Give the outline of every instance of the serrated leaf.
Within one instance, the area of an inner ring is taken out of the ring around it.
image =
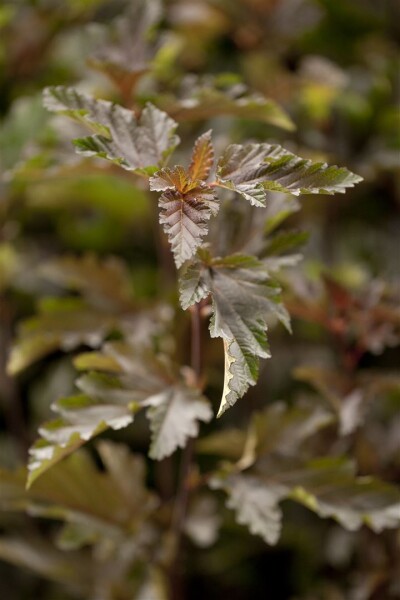
[[[398,526],[400,522],[400,492],[396,487],[368,477],[355,478],[351,464],[344,460],[327,458],[305,463],[295,459],[280,459],[276,457],[268,459],[256,467],[256,471],[248,474],[235,474],[217,477],[211,481],[211,486],[218,489],[224,488],[228,495],[227,506],[235,510],[238,522],[247,525],[252,533],[260,535],[268,544],[275,544],[278,540],[280,532],[281,510],[278,503],[286,498],[299,502],[323,518],[334,518],[346,529],[353,531],[365,524],[377,532]]]
[[[325,194],[344,193],[346,189],[363,180],[361,177],[352,173],[345,168],[330,166],[322,162],[314,162],[308,159],[302,159],[278,145],[262,144],[253,143],[244,145],[233,144],[228,147],[218,161],[217,172],[218,180],[222,186],[235,191],[240,194],[252,204],[256,206],[265,206],[267,190],[287,193],[297,196],[303,194]]]
[[[157,168],[164,165],[168,157],[179,142],[179,138],[174,135],[177,124],[165,113],[148,102],[138,120],[133,112],[123,107],[104,100],[97,100],[72,88],[60,86],[46,88],[44,92],[44,106],[52,111],[67,115],[88,126],[96,132],[94,136],[78,139],[74,142],[77,148],[78,153],[88,156],[98,156],[109,160],[128,170],[146,174],[154,173]]]
[[[148,399],[144,404],[150,407],[147,411],[152,433],[152,438],[149,455],[152,459],[161,460],[170,455],[178,448],[183,448],[186,444],[188,438],[197,437],[199,429],[199,421],[208,422],[212,417],[212,412],[210,406],[197,390],[178,387],[174,387]]]
[[[279,539],[281,531],[282,512],[279,506],[279,502],[284,495],[284,489],[274,485],[268,486],[264,485],[261,481],[254,477],[241,475],[230,476],[228,481],[224,483],[225,489],[228,493],[227,507],[235,511],[238,523],[247,526],[253,535],[260,535],[266,543],[272,545],[276,544]],[[218,488],[222,487],[221,482],[214,481],[211,487]]]
[[[81,375],[75,383],[81,394],[57,400],[51,408],[59,417],[41,426],[39,430],[41,437],[30,450],[28,485],[65,457],[107,429],[117,430],[126,427],[133,422],[135,414],[144,408],[151,424],[152,436],[150,454],[158,460],[173,453],[177,448],[185,445],[188,438],[198,435],[198,421],[207,421],[213,416],[209,403],[197,390],[187,387],[174,372],[170,364],[156,358],[148,352],[140,352],[125,342],[111,342],[105,344],[101,352],[85,353],[79,362],[98,370]]]
[[[105,376],[100,381],[96,381],[97,394],[92,396],[84,394],[61,399],[53,404],[52,409],[61,416],[57,419],[44,424],[39,429],[40,438],[30,450],[28,486],[32,485],[35,479],[66,456],[102,432],[109,428],[116,430],[126,427],[133,421],[135,412],[139,409],[136,399],[138,394],[131,393],[127,390],[121,390],[114,381],[107,380]]]
[[[209,296],[210,292],[206,281],[203,276],[203,269],[208,269],[201,262],[196,260],[187,264],[181,274],[179,282],[179,286],[180,302],[183,309],[185,310]]]
[[[130,353],[129,375],[122,367],[122,373],[113,375],[94,372],[82,376],[77,380],[76,385],[82,393],[78,395],[60,399],[52,405],[52,409],[60,417],[39,427],[40,438],[30,450],[28,486],[32,484],[37,478],[63,458],[108,428],[116,430],[126,427],[133,422],[135,413],[142,408],[142,402],[168,385],[164,377],[151,372],[150,361],[146,364],[146,360]],[[121,359],[121,344],[105,344],[104,354],[114,359],[124,361],[124,355]]]
[[[293,122],[284,110],[275,102],[260,95],[253,94],[236,98],[224,91],[209,87],[205,87],[194,92],[190,97],[180,100],[172,100],[166,99],[162,104],[163,108],[175,119],[179,121],[194,120],[205,120],[220,116],[234,116],[246,119],[250,119],[277,126],[290,131],[295,129]]]
[[[159,200],[160,214],[160,221],[169,240],[174,256],[176,264],[178,268],[187,260],[193,256],[202,242],[203,238],[208,232],[208,220],[217,213],[219,206],[216,199],[214,190],[198,179],[192,179],[183,167],[178,166],[171,169],[165,168],[155,174],[150,180],[150,189],[163,192]]]
[[[269,276],[262,263],[253,257],[241,255],[234,255],[221,259],[213,259],[207,264],[190,265],[182,275],[180,282],[180,296],[182,307],[186,309],[200,298],[204,298],[207,290],[212,299],[213,314],[210,324],[211,337],[221,337],[224,343],[225,359],[225,372],[224,387],[218,416],[222,415],[228,407],[233,405],[247,390],[249,386],[255,384],[258,376],[259,358],[266,358],[270,356],[266,332],[268,316],[274,315],[289,328],[289,316],[280,301],[280,288]]]
[[[192,179],[197,180],[205,181],[208,177],[214,161],[214,151],[211,136],[211,129],[209,131],[203,134],[196,140],[192,155],[188,173]]]

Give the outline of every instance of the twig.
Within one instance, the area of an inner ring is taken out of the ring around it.
[[[182,536],[191,488],[190,483],[190,475],[194,451],[194,439],[190,438],[183,452],[180,469],[179,482],[179,487],[175,502],[171,528],[173,539],[173,547],[174,557],[171,564],[170,574],[171,588],[171,599],[178,600],[184,597],[180,558],[182,542]],[[191,310],[191,366],[195,374],[197,385],[200,381],[201,371],[201,322],[200,305],[196,304]]]

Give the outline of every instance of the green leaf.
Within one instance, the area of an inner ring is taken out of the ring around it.
[[[208,220],[218,212],[219,204],[217,203],[214,190],[205,183],[199,179],[192,179],[183,167],[177,166],[172,169],[166,168],[159,171],[150,179],[150,189],[156,191],[163,191],[158,204],[161,209],[160,220],[168,237],[174,256],[176,264],[178,268],[187,260],[193,256],[202,242],[203,238],[208,232]],[[200,169],[200,175],[202,167],[198,164],[194,169]],[[203,166],[203,174],[207,168]]]
[[[104,100],[97,100],[72,88],[59,86],[46,88],[44,92],[44,104],[47,109],[69,116],[93,129],[97,135],[75,140],[78,153],[88,156],[98,156],[109,160],[128,170],[148,175],[153,173],[157,168],[164,165],[168,157],[179,142],[179,138],[174,133],[177,125],[168,115],[149,103],[143,110],[138,120],[133,112],[123,107]]]
[[[188,438],[197,437],[199,429],[199,421],[208,422],[212,417],[212,411],[207,401],[197,390],[180,387],[173,387],[149,398],[144,404],[150,407],[147,411],[152,433],[152,438],[149,455],[152,459],[161,460],[170,455],[178,448],[183,448],[186,444]]]
[[[262,144],[253,143],[244,145],[231,144],[219,159],[217,169],[218,180],[221,186],[235,191],[240,194],[252,204],[256,206],[265,206],[266,200],[266,190],[283,192],[297,196],[303,194],[325,194],[344,193],[346,189],[363,180],[361,177],[352,173],[345,168],[330,166],[322,162],[314,162],[308,159],[303,159],[295,155],[278,145]]]
[[[274,314],[289,329],[289,316],[280,301],[280,288],[269,276],[262,263],[253,257],[238,255],[233,255],[229,257],[212,259],[208,264],[197,263],[190,265],[182,274],[180,285],[180,298],[183,309],[187,309],[190,305],[209,294],[212,299],[213,314],[210,324],[211,337],[221,337],[224,343],[225,359],[225,376],[223,393],[218,416],[222,415],[228,407],[233,406],[237,400],[242,397],[250,385],[255,385],[258,376],[259,358],[270,358],[266,332],[267,327],[266,319]]]
[[[248,474],[234,474],[218,477],[211,482],[212,487],[225,489],[228,495],[227,506],[235,511],[238,522],[247,525],[253,534],[259,534],[268,544],[275,544],[279,539],[282,515],[279,503],[282,499],[288,498],[302,504],[323,518],[332,517],[348,530],[353,531],[365,524],[378,533],[386,528],[394,528],[400,524],[400,491],[395,487],[369,477],[355,477],[350,463],[340,459],[325,458],[305,463],[295,459],[286,459],[274,457],[259,463],[255,471]]]

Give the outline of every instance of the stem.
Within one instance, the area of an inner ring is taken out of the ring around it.
[[[171,599],[178,600],[184,597],[180,555],[181,553],[183,528],[188,506],[190,490],[190,474],[192,467],[194,448],[194,438],[190,438],[183,452],[181,460],[179,480],[179,487],[175,503],[172,521],[172,530],[174,546],[173,548],[174,556],[171,566],[170,574],[171,586]],[[201,371],[201,322],[200,305],[196,304],[191,310],[191,366],[195,374],[197,385],[200,381]]]
[[[5,296],[0,295],[0,313],[2,316],[2,325],[0,329],[0,405],[3,405],[4,416],[9,433],[13,436],[13,441],[21,457],[25,462],[30,444],[29,434],[27,430],[20,397],[15,380],[7,374],[6,370],[7,354],[7,348],[10,348],[12,337],[12,326],[13,312],[11,307]]]

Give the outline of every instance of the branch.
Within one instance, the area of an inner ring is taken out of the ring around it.
[[[191,489],[190,480],[193,459],[195,439],[191,437],[183,452],[180,469],[179,484],[179,488],[175,502],[171,528],[172,532],[173,548],[173,557],[170,570],[171,598],[178,600],[184,597],[180,555],[181,553],[183,526],[187,512],[189,497]],[[200,385],[201,367],[201,309],[200,304],[196,304],[191,309],[191,366],[195,374],[196,380],[196,384]]]

